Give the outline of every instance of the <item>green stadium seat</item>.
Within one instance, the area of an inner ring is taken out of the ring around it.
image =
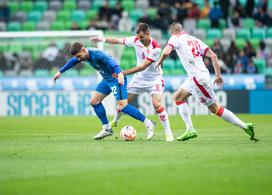
[[[246,39],[247,40],[251,38],[250,31],[251,30],[247,29],[243,28],[244,29],[237,29],[236,32],[236,39]]]
[[[36,44],[25,44],[23,45],[22,46],[24,51],[28,51],[32,53],[33,51],[34,53],[37,48]]]
[[[34,76],[37,77],[49,77],[49,74],[47,70],[39,69],[40,70],[35,70],[34,72]]]
[[[209,19],[202,19],[198,20],[198,22],[197,27],[203,29],[207,30],[211,27],[211,23]]]
[[[252,29],[252,38],[261,39],[259,40],[265,39],[266,35],[265,34],[265,29],[261,28],[256,28]]]
[[[46,1],[37,1],[34,6],[34,10],[41,12],[43,12],[47,10],[48,8],[48,2]]]
[[[56,21],[52,23],[50,29],[53,30],[57,30],[55,31],[60,30],[65,30],[65,27],[63,21]]]
[[[265,73],[267,75],[272,76],[272,67],[267,67]]]
[[[86,30],[89,24],[89,21],[87,20],[83,20],[85,21],[81,21],[78,23],[79,27],[83,30]]]
[[[147,11],[147,15],[152,19],[154,19],[156,17],[157,13],[157,8],[148,8]]]
[[[214,44],[214,40],[212,39],[207,39],[203,42],[205,43],[210,47],[212,47]]]
[[[169,70],[175,69],[175,61],[172,59],[166,59],[163,63],[163,69],[171,69]]]
[[[22,30],[25,31],[35,31],[36,27],[36,24],[33,22],[24,22],[22,26]]]
[[[267,31],[267,36],[265,37],[269,38],[272,38],[272,28],[268,28]]]
[[[131,66],[131,61],[129,59],[121,58],[120,65],[122,70],[129,69],[132,65]]]
[[[138,9],[131,11],[130,14],[131,19],[135,22],[137,22],[138,19],[143,16],[143,11],[141,9]]]
[[[70,20],[71,16],[70,11],[62,10],[63,11],[59,11],[58,14],[57,19],[60,21],[65,22]]]
[[[227,27],[225,19],[220,19],[219,22],[219,28],[221,29],[225,29]]]
[[[25,2],[21,2],[20,10],[27,12],[28,12],[32,11],[34,6],[32,1],[23,1]]]
[[[121,6],[127,11],[129,12],[133,10],[134,10],[135,5],[134,7],[134,1],[128,1],[126,0],[121,2]]]
[[[9,23],[8,24],[8,29],[7,27],[8,31],[21,31],[21,23],[17,22],[11,22]]]
[[[207,33],[207,38],[210,39],[218,39],[222,38],[222,34],[220,30],[218,29],[209,29]]]
[[[70,21],[66,21],[68,22],[65,22],[64,26],[65,30],[71,30],[72,24],[72,22]]]
[[[36,23],[40,21],[42,17],[42,13],[39,11],[31,11],[28,15],[28,20],[32,22],[36,22]]]
[[[257,49],[259,45],[260,40],[255,38],[254,39],[252,38],[249,40],[252,45],[254,49]]]
[[[255,27],[255,23],[253,19],[251,18],[245,18],[247,19],[242,19],[242,24],[243,28],[251,29]]]
[[[81,10],[75,10],[72,14],[72,21],[77,22],[83,21],[85,18],[85,12]]]
[[[22,45],[21,44],[17,44],[11,43],[9,46],[9,47],[8,51],[11,52],[15,52],[20,53],[22,50]]]
[[[8,5],[10,8],[12,14],[13,14],[19,10],[19,6],[18,2],[9,2]]]
[[[7,51],[8,47],[8,45],[6,44],[1,43],[0,46],[0,52],[4,52]]]
[[[117,0],[109,0],[108,2],[110,7],[115,7],[115,6],[117,2]]]
[[[76,3],[73,1],[65,1],[63,7],[64,10],[67,11],[72,11],[76,9]]]
[[[253,63],[257,66],[259,74],[260,73],[265,73],[266,61],[263,59],[257,58],[253,58]]]
[[[94,0],[92,6],[91,5],[92,9],[97,10],[102,6],[103,6],[104,2],[100,0]]]
[[[238,48],[241,49],[245,46],[246,42],[244,39],[235,39],[235,42]]]
[[[92,20],[96,18],[97,16],[97,10],[89,10],[86,14],[86,18],[90,20]]]
[[[65,72],[63,75],[65,77],[77,77],[79,75],[78,71],[74,69],[70,69],[70,70]]]

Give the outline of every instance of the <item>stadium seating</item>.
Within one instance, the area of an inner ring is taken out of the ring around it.
[[[24,24],[23,22],[22,29],[24,31],[35,31],[36,30],[36,26],[34,22],[25,22]]]
[[[222,38],[222,35],[220,30],[218,29],[210,29],[209,31],[208,29],[207,38],[210,39],[218,39]]]
[[[266,63],[267,62],[263,59],[253,58],[253,63],[257,66],[259,73],[265,73]]]
[[[237,29],[236,32],[236,38],[239,39],[246,39],[247,40],[251,38],[250,30],[246,28],[242,29]]]
[[[8,29],[7,27],[8,31],[21,31],[21,23],[17,22],[11,22],[9,23],[8,24]]]
[[[34,6],[34,10],[41,12],[43,12],[47,10],[48,8],[48,2],[46,1],[42,1],[40,0],[36,2]]]
[[[20,10],[27,12],[29,12],[33,10],[34,5],[32,1],[23,1],[22,3],[21,1]]]

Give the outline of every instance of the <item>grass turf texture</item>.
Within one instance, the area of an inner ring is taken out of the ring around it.
[[[256,134],[260,141],[256,143],[249,141],[248,136],[238,128],[230,125],[214,116],[194,116],[193,121],[198,132],[198,138],[184,142],[175,141],[170,143],[165,142],[162,127],[159,125],[156,131],[156,135],[152,141],[145,141],[145,129],[142,124],[126,116],[122,118],[120,123],[113,136],[101,141],[91,139],[100,129],[100,124],[97,118],[93,117],[26,117],[0,118],[0,194],[6,195],[11,194],[152,194],[272,194],[271,180],[272,176],[272,136],[271,115],[240,115],[241,119],[255,123]],[[121,127],[128,124],[134,126],[138,131],[137,139],[132,142],[126,142],[116,138],[119,134]],[[184,132],[184,124],[179,117],[171,117],[171,123],[175,136],[180,135]],[[152,118],[159,123],[157,117]]]

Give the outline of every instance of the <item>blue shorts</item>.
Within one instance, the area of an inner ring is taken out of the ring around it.
[[[99,83],[96,88],[96,91],[105,95],[109,95],[112,92],[114,95],[117,101],[121,100],[128,99],[127,86],[127,80],[125,76],[124,81],[124,85],[120,85],[119,86],[117,78],[111,81],[104,80],[104,79],[100,82]]]

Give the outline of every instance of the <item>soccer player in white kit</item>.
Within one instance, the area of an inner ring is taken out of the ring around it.
[[[242,121],[229,110],[219,105],[214,92],[212,88],[212,84],[210,80],[210,74],[203,61],[204,56],[211,58],[212,63],[215,70],[215,79],[214,83],[221,87],[223,86],[223,80],[221,76],[220,68],[216,54],[204,43],[200,40],[184,32],[181,23],[175,22],[170,25],[170,29],[171,37],[166,45],[158,62],[157,63],[157,67],[161,67],[163,61],[168,57],[172,50],[176,50],[177,54],[187,73],[188,77],[180,87],[174,94],[173,98],[178,106],[180,114],[186,125],[186,129],[185,133],[177,138],[181,142],[198,136],[192,124],[190,111],[186,101],[187,98],[193,94],[197,96],[201,102],[209,108],[210,112],[217,115],[226,121],[241,128],[249,135],[251,140],[258,140],[255,138],[254,127],[252,123],[245,123]]]
[[[144,23],[139,23],[136,30],[137,36],[126,37],[124,38],[114,38],[94,37],[89,40],[92,42],[104,42],[112,44],[121,44],[127,47],[134,47],[136,53],[137,59],[137,66],[127,70],[124,70],[122,73],[126,75],[135,73],[131,81],[128,85],[128,102],[130,102],[135,96],[140,95],[146,92],[150,94],[152,99],[153,106],[164,128],[166,139],[166,141],[172,141],[174,140],[172,132],[170,126],[168,115],[161,102],[162,98],[162,94],[164,90],[164,82],[161,69],[156,68],[156,63],[160,56],[161,50],[160,46],[157,41],[150,36],[150,30],[148,25]],[[112,126],[117,126],[117,123],[121,116],[121,112],[118,108],[114,119],[111,123]]]

